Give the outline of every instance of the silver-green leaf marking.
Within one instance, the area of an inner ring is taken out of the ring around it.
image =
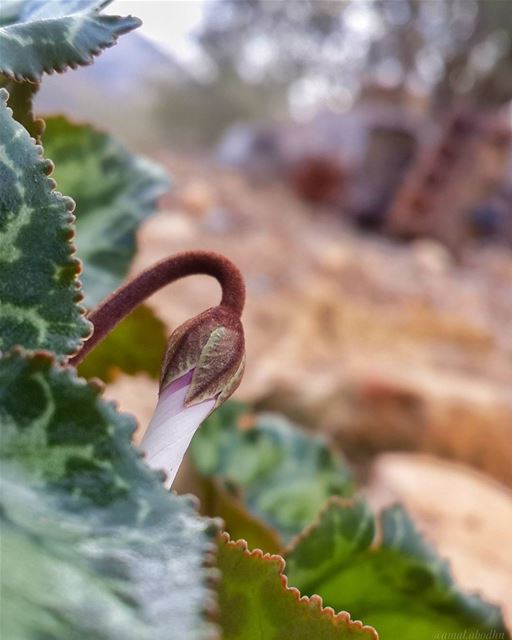
[[[54,181],[48,178],[53,165],[42,157],[42,148],[34,144],[27,131],[13,119],[11,110],[6,105],[8,94],[5,89],[0,89],[0,351],[16,345],[31,349],[41,348],[51,350],[60,355],[70,354],[77,350],[83,338],[89,334],[90,326],[83,316],[83,310],[78,304],[81,298],[80,287],[77,277],[80,267],[71,240],[73,233],[73,201],[54,190]]]

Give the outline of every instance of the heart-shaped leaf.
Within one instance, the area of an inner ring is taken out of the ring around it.
[[[200,474],[208,477],[213,476],[223,481],[231,492],[236,492],[251,513],[276,529],[285,542],[298,533],[314,519],[330,495],[349,496],[353,491],[353,484],[345,462],[340,456],[332,452],[323,438],[309,434],[277,415],[267,414],[251,416],[242,404],[226,403],[205,422],[193,439],[190,450],[194,464]]]
[[[290,584],[298,588],[305,594],[319,594],[325,603],[336,609],[350,610],[352,616],[361,617],[378,630],[381,640],[395,640],[399,638],[427,640],[437,637],[478,637],[509,638],[499,608],[485,602],[476,595],[466,594],[457,587],[447,565],[423,539],[402,507],[398,505],[384,510],[379,523],[382,534],[380,541],[374,541],[376,523],[367,506],[361,502],[347,503],[333,497],[316,522],[298,538],[286,557],[286,571]]]
[[[78,255],[84,263],[83,282],[86,306],[91,308],[119,285],[126,275],[136,250],[136,231],[143,220],[155,211],[157,199],[168,189],[169,181],[165,173],[158,167],[145,159],[132,155],[110,136],[95,130],[90,126],[72,124],[62,117],[47,118],[44,140],[46,154],[56,165],[55,175],[60,189],[75,200]]]
[[[264,554],[259,550],[248,551],[245,541],[231,542],[227,534],[223,534],[219,542],[218,565],[222,572],[219,593],[221,614],[220,618],[224,640],[258,640],[265,639],[293,640],[378,640],[378,635],[374,629],[351,619],[347,612],[336,613],[330,608],[323,608],[321,598],[314,596],[310,598],[302,597],[296,589],[288,588],[286,578],[283,574],[284,562],[281,557]]]
[[[113,45],[119,36],[140,26],[141,22],[138,18],[101,15],[100,11],[109,4],[111,0],[73,0],[69,1],[35,0],[24,2],[17,0],[2,0],[2,8],[0,24],[0,72],[15,80],[39,81],[44,73],[61,72],[67,68],[90,64],[102,50]]]
[[[215,606],[215,595],[208,586],[213,572],[203,565],[212,562],[213,540],[216,529],[211,520],[199,518],[190,499],[165,492],[157,475],[148,469],[129,442],[135,425],[133,418],[116,412],[114,405],[102,401],[98,388],[76,377],[73,370],[56,366],[48,354],[26,355],[15,353],[0,358],[0,451],[3,479],[7,480],[2,493],[2,542],[3,548],[1,637],[19,640],[53,639],[152,640],[159,637],[192,640],[211,638],[214,627],[205,620],[205,611]]]
[[[42,348],[51,350],[60,355],[73,354],[90,331],[90,326],[83,316],[83,309],[77,304],[81,299],[80,287],[77,277],[80,267],[78,260],[73,256],[74,248],[70,241],[73,235],[73,202],[54,190],[55,183],[48,177],[53,165],[42,157],[42,149],[34,144],[27,131],[13,119],[11,110],[6,106],[8,95],[6,89],[0,89],[0,270],[0,350],[6,350],[16,344],[31,349]]]

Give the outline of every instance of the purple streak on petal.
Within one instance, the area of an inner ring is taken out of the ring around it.
[[[161,391],[160,395],[165,394],[172,393],[190,384],[195,369],[194,368],[182,376],[173,381],[168,385]]]

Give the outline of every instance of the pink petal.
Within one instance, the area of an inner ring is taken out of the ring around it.
[[[145,452],[147,464],[154,469],[163,469],[167,474],[165,486],[170,488],[192,438],[196,430],[212,410],[216,403],[216,399],[207,400],[189,407],[183,406],[191,382],[193,370],[186,374],[166,387],[160,395],[154,414],[139,447]]]

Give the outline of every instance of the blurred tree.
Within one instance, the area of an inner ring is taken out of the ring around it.
[[[207,144],[215,142],[226,127],[236,121],[254,120],[268,122],[288,115],[290,90],[294,82],[304,78],[307,68],[306,61],[319,60],[325,37],[338,31],[340,7],[346,2],[324,0],[291,2],[266,2],[262,0],[216,0],[206,5],[205,25],[198,38],[205,62],[200,78],[190,78],[188,82],[160,84],[159,98],[156,104],[157,116],[164,123],[168,141],[174,144]],[[312,53],[301,58],[300,51],[305,45]],[[312,41],[305,44],[304,37]]]
[[[393,89],[395,98],[405,97],[413,93],[423,94],[434,111],[445,110],[462,100],[475,106],[497,106],[512,99],[512,2],[507,0],[280,0],[215,0],[207,4],[204,26],[198,38],[208,69],[203,79],[178,88],[171,88],[160,113],[170,122],[173,114],[186,112],[187,120],[201,138],[213,139],[226,124],[237,119],[266,119],[286,111],[287,106],[325,104],[346,106],[365,88],[378,85]]]
[[[269,120],[287,112],[287,85],[269,82],[253,84],[243,81],[231,65],[227,64],[217,68],[212,76],[201,80],[191,77],[185,82],[160,82],[156,92],[155,109],[155,116],[162,125],[160,129],[165,142],[184,148],[215,144],[225,129],[235,121]]]
[[[287,80],[290,84],[305,76],[320,75],[326,78],[334,91],[343,81],[353,90],[363,81],[369,83],[384,83],[432,90],[436,106],[446,107],[461,95],[475,102],[498,104],[512,99],[512,2],[505,0],[286,0],[279,2],[269,2],[265,0],[219,0],[211,5],[200,41],[206,53],[215,65],[233,64],[242,78],[257,76],[261,78]]]

